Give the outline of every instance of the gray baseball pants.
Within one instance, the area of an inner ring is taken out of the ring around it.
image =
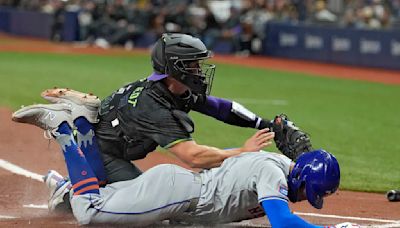
[[[80,224],[99,223],[130,223],[136,226],[143,226],[152,224],[156,221],[160,221],[172,218],[178,219],[182,216],[193,211],[196,207],[200,196],[201,184],[200,175],[175,165],[167,164],[163,165],[159,165],[147,171],[135,179],[131,180],[114,183],[100,189],[100,194],[89,194],[73,196],[71,202],[74,216]]]

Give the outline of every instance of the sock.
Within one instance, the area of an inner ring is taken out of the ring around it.
[[[99,186],[98,181],[93,172],[84,155],[78,147],[76,143],[72,134],[72,130],[67,122],[63,122],[59,127],[57,131],[60,135],[56,135],[56,139],[62,148],[70,179],[73,186],[72,187],[74,190],[74,195],[81,195],[91,193],[95,193],[99,194]]]
[[[99,182],[100,186],[104,186],[106,183],[106,175],[102,158],[100,152],[96,137],[95,137],[93,125],[84,117],[79,117],[73,122],[77,128],[77,142],[80,148],[84,154],[90,166],[94,172]]]

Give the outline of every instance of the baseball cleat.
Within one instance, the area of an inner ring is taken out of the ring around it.
[[[68,211],[68,208],[70,208],[69,197],[69,192],[71,191],[72,187],[70,181],[65,179],[61,174],[54,170],[50,170],[43,178],[44,181],[47,187],[48,187],[50,191],[48,203],[48,209],[53,212],[57,212]]]
[[[86,118],[89,122],[93,123],[97,123],[98,121],[97,117],[99,108],[101,103],[100,99],[96,95],[84,93],[67,88],[58,88],[54,87],[56,88],[44,90],[41,94],[42,97],[50,102],[55,103],[64,103],[70,106],[72,118],[72,120],[82,116]]]
[[[392,190],[388,191],[386,195],[388,200],[392,202],[399,201],[400,201],[400,190]]]
[[[72,126],[71,118],[71,114],[70,107],[65,104],[36,104],[34,105],[27,106],[18,110],[12,114],[12,120],[16,122],[31,124],[39,127],[53,134],[55,133],[61,123],[66,121]]]

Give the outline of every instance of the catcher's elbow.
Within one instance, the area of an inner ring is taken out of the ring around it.
[[[190,169],[191,167],[192,169],[195,168],[205,168],[201,165],[203,164],[199,164],[192,163],[188,164]]]
[[[199,159],[193,156],[189,159],[188,160],[187,162],[186,160],[186,164],[191,168],[206,168],[204,162],[203,162]]]
[[[215,167],[222,163],[225,158],[226,158],[226,154],[215,148],[201,145],[195,145],[192,147],[187,149],[185,152],[184,156],[179,157],[187,164],[192,168],[210,168]]]
[[[220,165],[223,161],[225,158],[222,154],[220,155],[215,155],[212,157],[206,157],[198,156],[194,156],[190,163],[190,167],[193,168],[204,168],[206,169],[216,167]]]

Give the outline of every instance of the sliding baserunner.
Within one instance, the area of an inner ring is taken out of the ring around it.
[[[225,159],[221,166],[197,173],[175,165],[159,165],[145,172],[136,179],[113,183],[100,188],[97,173],[91,167],[76,142],[72,133],[71,122],[71,107],[64,104],[50,104],[29,106],[18,111],[13,114],[13,120],[38,126],[49,131],[61,146],[72,185],[73,193],[70,199],[74,215],[80,224],[105,223],[120,223],[140,226],[152,224],[165,220],[175,223],[194,224],[206,224],[225,223],[260,217],[265,213],[273,227],[320,227],[311,224],[290,212],[288,201],[296,202],[307,199],[312,206],[319,209],[323,207],[323,198],[335,192],[339,186],[340,178],[340,169],[336,158],[331,154],[323,150],[318,150],[300,155],[295,163],[285,156],[273,153],[262,152],[258,153],[245,153]],[[57,173],[50,171],[46,178],[46,182],[55,184],[64,181]],[[331,227],[358,227],[349,223],[336,225]],[[101,154],[94,149],[91,153],[92,159]],[[101,163],[101,159],[95,159],[91,162],[97,161]]]

